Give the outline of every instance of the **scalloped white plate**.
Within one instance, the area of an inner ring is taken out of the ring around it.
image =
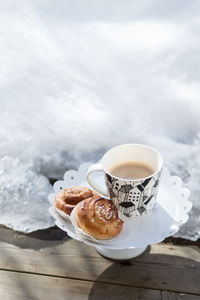
[[[80,166],[79,171],[71,170],[67,171],[64,176],[64,180],[55,182],[54,187],[55,193],[50,194],[48,198],[52,206],[50,207],[49,211],[51,215],[55,220],[58,227],[67,232],[70,237],[95,247],[103,246],[104,248],[115,249],[124,249],[139,248],[160,242],[166,238],[166,237],[174,235],[182,224],[186,223],[188,219],[188,213],[192,207],[192,203],[188,199],[190,192],[187,188],[184,187],[181,178],[176,176],[170,176],[169,172],[165,167],[163,170],[159,189],[157,197],[157,201],[153,209],[149,214],[131,219],[127,218],[122,215],[119,216],[125,221],[122,232],[116,237],[107,241],[93,241],[77,232],[76,232],[74,227],[70,222],[63,219],[58,213],[55,208],[55,201],[54,203],[55,195],[58,193],[64,188],[76,185],[89,186],[86,180],[86,172],[91,163],[85,163]],[[104,184],[103,176],[97,173],[96,178],[100,184]]]

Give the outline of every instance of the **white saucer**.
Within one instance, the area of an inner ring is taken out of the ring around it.
[[[116,237],[107,241],[93,241],[84,236],[77,233],[71,223],[63,219],[58,213],[55,208],[55,204],[54,199],[56,194],[60,192],[64,188],[76,185],[88,186],[86,179],[86,172],[91,163],[85,163],[80,166],[79,171],[71,170],[66,172],[64,176],[64,180],[55,182],[54,187],[55,193],[49,195],[49,200],[52,206],[50,207],[49,211],[51,215],[55,220],[56,225],[63,230],[67,232],[70,237],[95,247],[103,255],[111,258],[120,259],[135,257],[145,250],[147,245],[158,243],[165,239],[166,237],[174,235],[178,231],[180,226],[188,221],[188,213],[192,207],[192,203],[188,199],[190,192],[187,188],[184,187],[181,178],[174,176],[170,176],[169,172],[165,167],[163,170],[156,204],[153,209],[149,214],[130,219],[122,215],[119,216],[125,221],[122,232]],[[100,184],[104,184],[103,180],[103,176],[97,173],[96,178]],[[111,251],[112,249],[116,251]]]

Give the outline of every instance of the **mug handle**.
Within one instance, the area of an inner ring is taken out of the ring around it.
[[[101,163],[96,163],[98,164],[94,164],[89,167],[86,175],[87,181],[90,186],[97,192],[107,197],[108,197],[108,194],[105,188],[102,188],[101,185],[98,184],[95,179],[91,177],[91,174],[95,172],[104,172],[103,168]]]

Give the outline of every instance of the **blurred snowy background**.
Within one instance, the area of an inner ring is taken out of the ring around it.
[[[117,144],[132,142],[143,143],[155,146],[163,155],[167,165],[173,173],[181,176],[192,192],[191,197],[194,205],[190,220],[177,235],[196,240],[200,235],[200,86],[200,1],[174,0],[165,1],[151,0],[132,1],[64,0],[5,1],[0,0],[0,110],[1,114],[0,139],[0,223],[20,231],[29,232],[51,226],[53,221],[49,218],[47,195],[52,189],[48,177],[61,178],[68,168],[77,168],[81,162],[98,160],[107,148]]]

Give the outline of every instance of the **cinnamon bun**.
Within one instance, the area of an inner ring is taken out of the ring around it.
[[[95,196],[95,195],[99,197],[99,195],[95,192],[86,187],[80,186],[76,186],[68,188],[67,188],[62,191],[55,197],[56,207],[57,209],[61,210],[67,214],[68,215],[70,215],[74,207],[81,201],[88,198]]]
[[[82,201],[78,206],[76,214],[76,220],[79,227],[86,233],[99,240],[103,240],[110,239],[118,235],[121,231],[123,227],[123,222],[118,216],[118,212],[116,207],[112,201],[104,198],[93,196],[93,197]]]

